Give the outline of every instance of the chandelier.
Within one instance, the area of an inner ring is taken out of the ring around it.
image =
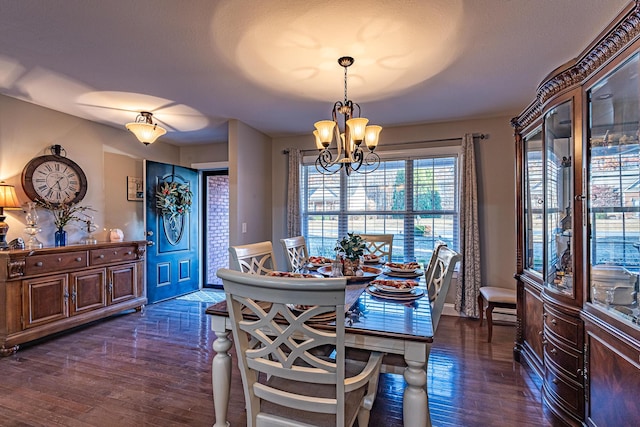
[[[136,118],[134,122],[128,123],[124,126],[134,134],[139,141],[146,145],[154,143],[161,135],[166,134],[167,130],[152,121],[153,113],[142,111]]]
[[[382,127],[375,125],[367,125],[369,120],[360,116],[360,106],[347,98],[347,69],[355,62],[353,57],[340,57],[337,62],[344,68],[344,101],[337,101],[334,105],[332,111],[332,120],[317,121],[314,125],[316,129],[313,133],[319,153],[315,163],[316,169],[323,174],[333,174],[344,168],[346,174],[350,175],[352,171],[365,174],[375,171],[380,163],[380,158],[374,151],[378,144],[378,140]],[[344,131],[339,130],[338,115],[344,116]],[[338,153],[335,157],[331,150],[331,143],[335,139]],[[363,142],[369,152],[364,151],[361,146]],[[357,108],[357,116],[354,118],[354,108]]]

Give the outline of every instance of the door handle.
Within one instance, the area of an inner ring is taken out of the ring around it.
[[[153,231],[148,231],[146,232],[147,236],[152,236],[154,235]]]
[[[146,244],[147,242],[147,246],[154,246],[155,244],[155,242],[151,241],[147,241]]]

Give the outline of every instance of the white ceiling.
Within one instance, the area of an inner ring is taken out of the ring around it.
[[[236,118],[272,137],[312,133],[314,121],[330,118],[332,103],[343,99],[343,69],[336,63],[339,56],[350,55],[356,59],[349,71],[349,98],[362,106],[362,115],[382,127],[517,114],[534,98],[537,86],[549,72],[579,54],[627,4],[628,0],[190,0],[0,0],[0,93],[121,129],[141,111],[153,111],[155,120],[170,131],[161,140],[178,145],[227,141],[227,120]]]

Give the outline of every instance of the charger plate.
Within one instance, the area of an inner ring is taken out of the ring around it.
[[[411,292],[403,293],[392,293],[384,292],[379,290],[374,286],[369,286],[366,288],[366,292],[375,297],[379,299],[389,300],[393,301],[404,302],[416,300],[423,297],[425,294],[424,290],[420,288],[413,288]]]

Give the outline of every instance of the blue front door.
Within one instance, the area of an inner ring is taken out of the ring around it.
[[[146,216],[147,240],[153,243],[147,248],[147,296],[150,303],[185,294],[199,289],[200,272],[198,254],[198,207],[199,203],[198,174],[195,170],[175,165],[145,161],[146,183]]]

